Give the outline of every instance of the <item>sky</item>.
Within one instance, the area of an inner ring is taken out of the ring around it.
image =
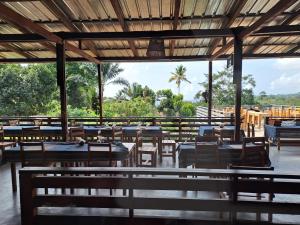
[[[204,61],[200,61],[198,62],[165,62],[147,63],[143,62],[135,63],[120,63],[120,67],[125,70],[119,76],[126,78],[131,83],[136,82],[144,86],[146,85],[156,91],[162,89],[170,89],[175,93],[177,93],[177,88],[175,82],[171,83],[168,82],[172,72],[174,72],[176,67],[181,64],[187,68],[186,76],[192,83],[182,83],[181,88],[181,92],[184,96],[185,100],[193,100],[195,93],[201,89],[201,86],[197,83],[205,81],[204,74],[208,73],[208,62]],[[243,60],[243,74],[252,74],[256,82],[256,86],[253,92],[257,95],[259,92],[264,91],[268,94],[287,94],[300,92],[300,60],[296,58],[277,59],[255,59]],[[114,97],[117,91],[123,87],[111,85],[105,89],[104,95],[108,97]],[[222,70],[226,65],[226,61],[213,61],[213,73]]]

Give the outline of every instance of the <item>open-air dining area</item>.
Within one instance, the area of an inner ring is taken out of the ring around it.
[[[0,4],[0,196],[0,225],[143,224],[300,224],[300,110],[296,105],[264,104],[267,100],[274,100],[276,95],[267,95],[263,90],[257,98],[253,92],[255,82],[251,75],[242,74],[246,60],[290,58],[300,59],[300,0],[74,0],[2,0]],[[187,69],[182,65],[177,66],[168,82],[177,84],[178,93],[174,94],[171,89],[155,90],[135,82],[131,84],[124,78],[116,76],[124,70],[117,63],[140,63],[144,66],[138,75],[151,80],[151,84],[163,83],[163,78],[157,80],[155,75],[162,67],[152,68],[153,79],[147,74],[146,63],[198,62],[207,62],[205,80],[189,80],[186,76]],[[205,88],[194,96],[197,102],[186,101],[182,92],[189,93],[194,88],[181,89],[181,82],[188,84],[195,82]],[[220,61],[226,61],[226,69],[214,74],[214,66]],[[115,98],[104,96],[108,90],[117,94]],[[118,91],[110,89],[112,84],[124,86]],[[262,86],[272,86],[271,77],[269,83]]]

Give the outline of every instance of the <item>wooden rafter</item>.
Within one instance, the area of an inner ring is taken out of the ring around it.
[[[130,30],[126,22],[125,21],[124,16],[124,12],[123,14],[122,8],[118,0],[110,0],[111,3],[116,15],[121,26],[124,32],[129,32]],[[128,40],[128,43],[135,57],[137,57],[139,55],[137,50],[136,48],[133,40]]]
[[[248,28],[242,31],[238,34],[239,38],[243,40],[245,38],[249,36],[257,30],[262,26],[267,24],[273,19],[280,14],[285,10],[290,7],[298,1],[296,0],[283,0],[285,1],[280,1],[273,7],[263,16],[255,22]],[[233,46],[234,43],[233,40],[229,42],[214,54],[213,53],[212,59],[214,59],[223,54],[229,49]]]
[[[59,5],[57,5],[55,0],[41,0],[41,1],[44,5],[46,7],[65,25],[71,32],[82,32],[83,30],[79,28],[80,27],[74,25],[68,15],[66,15],[66,14]],[[91,51],[95,56],[99,56],[99,54],[94,43],[91,41],[86,41],[85,44]],[[63,0],[62,2],[61,0],[60,4],[64,4]]]
[[[33,58],[33,56],[29,53],[28,53],[25,51],[24,51],[20,48],[12,44],[5,43],[1,43],[1,47],[2,46],[11,51],[15,52],[20,55],[26,58]]]
[[[23,29],[27,29],[33,33],[39,34],[48,40],[56,43],[61,44],[63,43],[63,39],[55,34],[52,33],[47,30],[39,25],[36,24],[29,19],[19,14],[13,10],[2,3],[0,3],[0,18],[12,23],[16,26]],[[99,64],[101,62],[100,61],[90,55],[79,49],[75,46],[69,43],[66,43],[65,46],[67,50],[72,51],[81,56],[92,62]]]
[[[289,50],[288,51],[287,53],[292,53],[290,54],[294,53],[300,49],[300,43],[297,44],[297,45],[293,47]]]
[[[247,50],[247,53],[253,53],[255,52],[263,45],[268,41],[270,40],[270,37],[264,37],[262,38],[251,48]],[[285,26],[290,24],[298,18],[300,10],[299,11],[298,9],[297,14],[295,14],[290,16],[281,23],[282,26]]]
[[[181,4],[181,0],[175,0],[174,13],[173,26],[173,30],[177,30],[179,19],[180,10]],[[175,44],[175,40],[171,40],[170,43],[169,49],[170,47],[169,54],[171,56],[173,56],[174,52]]]
[[[231,26],[239,15],[241,11],[245,5],[247,1],[248,0],[238,0],[236,1],[235,1],[227,17],[224,21],[221,26],[221,28],[230,28]],[[221,40],[222,39],[217,38],[212,42],[212,46],[210,49],[209,54],[213,54],[218,45]]]

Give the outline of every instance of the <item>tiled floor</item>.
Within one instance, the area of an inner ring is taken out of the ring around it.
[[[10,169],[9,164],[5,164],[0,166],[0,225],[20,225],[19,195],[19,193],[12,194],[11,186]],[[292,173],[300,173],[300,147],[282,147],[282,151],[278,151],[274,146],[270,150],[270,157],[273,165],[276,171],[289,171]],[[274,220],[277,222],[300,222],[300,217],[298,216],[293,217],[289,216],[278,216],[274,215]],[[164,158],[161,167],[178,167],[178,165],[172,162],[171,158]],[[192,212],[175,212],[181,217],[187,217],[196,215]],[[197,217],[200,215],[204,216],[205,218],[212,219],[218,215],[207,213],[203,213],[201,214],[197,214]],[[290,200],[300,202],[300,196],[287,199]],[[199,195],[204,193],[190,193],[191,196],[200,197]],[[155,212],[159,214],[163,213],[164,215],[169,214],[174,214],[174,212]],[[286,199],[286,197],[279,197],[277,198]],[[101,213],[109,213],[102,210]],[[142,211],[139,213],[143,213]]]

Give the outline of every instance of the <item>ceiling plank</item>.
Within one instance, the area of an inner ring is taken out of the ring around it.
[[[236,1],[235,1],[231,9],[230,10],[229,14],[227,15],[227,19],[224,19],[224,21],[220,28],[230,28],[236,19],[240,14],[241,11],[245,5],[247,1],[248,0],[238,0]],[[209,51],[209,54],[213,54],[218,45],[221,40],[222,39],[217,38],[212,42],[212,46]]]
[[[13,10],[2,3],[0,3],[0,18],[13,23],[14,25],[23,29],[27,29],[33,33],[39,34],[40,35],[44,37],[48,40],[56,43],[61,44],[63,43],[63,39],[55,34],[50,32],[44,28],[39,25],[36,24],[29,19],[19,14]],[[88,60],[97,64],[101,63],[100,61],[90,55],[79,49],[75,46],[71,44],[67,43],[65,43],[65,45],[66,49],[72,51]]]
[[[175,0],[174,13],[173,26],[173,30],[177,30],[179,19],[180,10],[181,4],[181,0]],[[169,51],[169,55],[172,56],[174,55],[175,41],[176,40],[171,40],[170,43],[170,47],[169,45],[170,50]]]
[[[12,44],[5,43],[1,43],[1,46],[5,47],[5,48],[18,54],[26,58],[33,58],[33,56],[31,54],[24,51],[18,47]]]
[[[124,16],[121,5],[120,4],[118,0],[110,0],[112,6],[114,10],[120,24],[124,32],[129,32],[130,30],[126,22],[125,21]],[[135,57],[139,56],[138,52],[136,48],[133,40],[128,40],[128,43]]]
[[[277,16],[283,12],[285,10],[290,7],[298,1],[296,0],[283,0],[285,1],[280,1],[274,6],[263,16],[246,29],[240,32],[238,35],[240,39],[243,39],[249,36],[261,27],[261,26],[266,25]],[[212,59],[216,59],[219,56],[223,54],[229,49],[233,46],[233,41],[230,41],[223,47],[215,53],[213,54]]]
[[[248,53],[253,53],[257,51],[260,47],[268,41],[270,40],[270,37],[263,37],[265,38],[260,38],[260,39],[253,47],[248,49],[247,52]],[[290,16],[281,23],[282,26],[285,26],[290,24],[296,20],[298,18],[300,10],[298,10],[296,14]]]
[[[64,11],[63,12],[62,7],[59,7],[54,0],[41,0],[42,4],[50,10],[64,25],[67,28],[72,32],[82,32],[83,30],[79,28],[80,27],[74,25],[68,15],[66,15]],[[99,54],[94,43],[91,41],[86,41],[85,44],[91,51],[95,56],[99,56]],[[61,4],[64,4],[62,0]]]

